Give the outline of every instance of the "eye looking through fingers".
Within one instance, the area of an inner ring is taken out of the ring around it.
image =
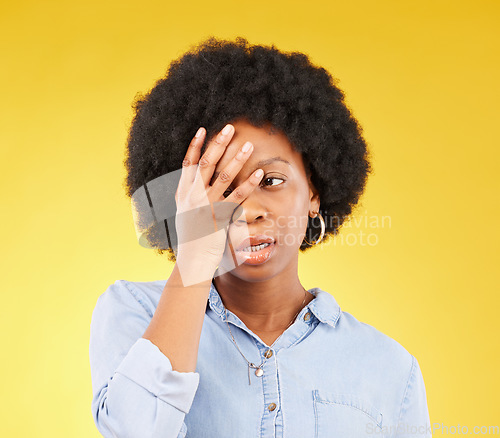
[[[283,184],[286,181],[282,178],[271,176],[267,176],[267,175],[262,179],[262,183],[261,186],[266,187],[275,187]],[[227,187],[229,188],[223,193],[224,198],[226,198],[230,195],[233,190],[231,187]],[[266,184],[265,182],[269,180],[274,180],[281,181],[281,182],[270,184]]]

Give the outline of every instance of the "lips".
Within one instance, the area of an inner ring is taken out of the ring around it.
[[[274,239],[271,237],[264,235],[254,235],[256,236],[251,236],[243,240],[240,244],[236,249],[236,251],[241,251],[245,248],[265,243],[273,243]]]

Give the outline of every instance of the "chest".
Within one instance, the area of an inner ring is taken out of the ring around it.
[[[271,346],[278,338],[278,337],[282,335],[283,331],[269,332],[264,332],[254,331],[254,332],[267,346]]]
[[[202,336],[198,358],[197,371],[200,375],[200,382],[190,411],[185,418],[188,431],[187,436],[199,437],[278,438],[302,437],[309,438],[327,437],[357,438],[369,436],[385,437],[382,419],[390,421],[390,411],[377,400],[372,392],[373,382],[362,381],[367,374],[364,370],[342,369],[336,349],[326,347],[326,341],[319,332],[305,338],[299,335],[287,348],[279,349],[278,345],[288,340],[283,336],[276,345],[278,349],[264,361],[262,377],[255,376],[255,369],[250,369],[250,385],[248,364],[230,338],[213,336],[215,332],[207,331]],[[260,366],[267,350],[241,331],[235,330],[236,342],[248,361]],[[257,334],[268,346],[281,334]],[[391,391],[386,386],[383,392],[387,398]],[[399,393],[394,399],[401,399]]]

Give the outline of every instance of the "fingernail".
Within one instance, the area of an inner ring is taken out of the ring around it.
[[[195,136],[197,138],[199,138],[201,135],[203,131],[203,128],[200,127],[197,132]]]
[[[258,169],[255,173],[256,174],[254,174],[256,178],[260,178],[263,174],[263,170],[262,169]]]
[[[229,125],[226,125],[222,131],[223,136],[224,135],[226,135],[230,132],[231,128],[231,125],[227,124]]]
[[[248,152],[250,150],[251,146],[252,146],[250,142],[246,142],[242,148],[243,153],[244,152]]]

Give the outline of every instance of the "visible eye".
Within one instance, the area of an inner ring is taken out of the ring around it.
[[[272,187],[278,185],[282,184],[281,183],[277,184],[265,184],[266,181],[271,180],[279,180],[283,182],[285,181],[284,179],[276,177],[268,177],[263,179],[261,184],[268,187]],[[223,195],[225,198],[229,196],[232,191],[229,187],[223,194]]]
[[[263,183],[268,180],[277,180],[284,181],[283,179],[275,177],[270,177],[263,179]],[[280,185],[278,184],[269,184],[271,185],[267,185],[269,186]]]

